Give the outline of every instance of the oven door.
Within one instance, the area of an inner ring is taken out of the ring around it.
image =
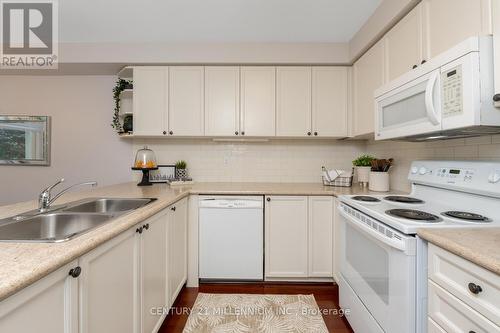
[[[363,321],[375,320],[386,333],[396,333],[415,332],[416,316],[416,263],[415,259],[416,243],[415,237],[405,235],[362,213],[342,203],[339,208],[341,217],[340,222],[340,266],[341,276],[353,292],[351,294],[353,298],[357,297],[368,311],[363,311],[373,318],[367,318],[351,313],[349,321],[360,321],[360,326]],[[358,325],[352,322],[353,329]]]
[[[421,134],[436,132],[442,130],[441,117],[441,109],[440,70],[437,69],[384,94],[376,99],[375,136],[376,140],[406,137]]]

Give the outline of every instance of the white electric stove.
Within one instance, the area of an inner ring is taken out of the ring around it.
[[[500,163],[461,161],[414,161],[411,166],[408,178],[412,184],[412,192],[408,195],[394,195],[390,194],[355,196],[341,196],[338,209],[341,217],[340,230],[340,306],[351,309],[348,319],[355,332],[419,332],[426,332],[427,302],[427,244],[415,235],[419,228],[477,228],[500,227]]]

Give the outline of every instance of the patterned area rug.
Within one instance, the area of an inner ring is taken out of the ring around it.
[[[266,295],[244,294],[209,294],[199,293],[183,332],[188,333],[282,333],[308,332],[329,333],[313,295]]]

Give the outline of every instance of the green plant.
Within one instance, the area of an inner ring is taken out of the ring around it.
[[[177,169],[186,169],[187,165],[186,161],[182,160],[180,160],[176,162],[175,165]]]
[[[367,167],[371,166],[371,162],[376,159],[375,157],[368,155],[361,155],[356,159],[352,161],[352,162],[354,166],[363,167]]]
[[[121,79],[118,79],[114,88],[113,89],[113,97],[115,105],[114,110],[113,118],[112,121],[111,126],[119,133],[123,131],[122,125],[119,118],[120,108],[120,99],[121,93],[132,83],[130,80],[126,80],[119,78]]]

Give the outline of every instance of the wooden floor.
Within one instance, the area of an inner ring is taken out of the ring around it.
[[[338,309],[338,289],[337,285],[331,284],[280,284],[259,283],[255,284],[201,284],[199,288],[184,288],[178,297],[171,314],[168,315],[158,333],[181,333],[188,318],[188,314],[183,314],[181,309],[184,307],[191,308],[193,305],[199,292],[206,293],[224,293],[257,294],[313,294],[320,309]],[[332,314],[322,316],[328,328],[329,332],[342,333],[353,332],[345,318]]]

